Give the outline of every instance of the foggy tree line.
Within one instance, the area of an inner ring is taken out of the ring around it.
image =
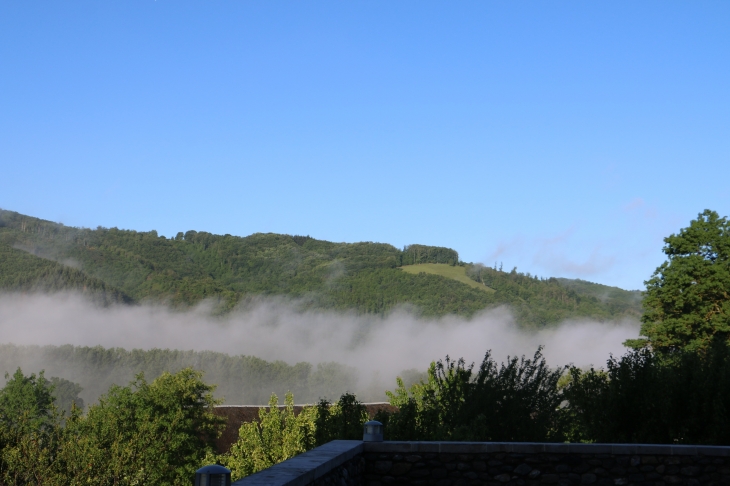
[[[357,382],[358,376],[356,369],[337,363],[320,363],[315,366],[305,361],[290,365],[282,361],[267,361],[258,357],[244,355],[232,356],[220,352],[159,349],[150,350],[94,347],[65,345],[59,346],[19,346],[11,344],[0,344],[0,372],[12,372],[18,367],[28,371],[39,371],[43,369],[61,377],[55,377],[75,384],[79,387],[77,395],[85,398],[86,403],[92,403],[112,385],[127,383],[141,372],[152,379],[166,372],[175,372],[188,367],[203,371],[206,381],[216,384],[215,397],[224,400],[228,404],[257,404],[266,403],[273,392],[282,396],[290,390],[304,403],[317,401],[320,397],[333,399]]]

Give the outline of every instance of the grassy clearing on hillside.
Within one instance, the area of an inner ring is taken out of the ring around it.
[[[465,267],[459,266],[453,266],[445,264],[426,264],[406,265],[399,268],[408,273],[415,274],[424,273],[437,275],[452,279],[489,293],[494,292],[494,290],[484,285],[473,280],[466,275],[465,271]]]

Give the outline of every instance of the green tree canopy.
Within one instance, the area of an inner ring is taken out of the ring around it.
[[[77,411],[69,419],[64,431],[64,442],[58,456],[65,468],[63,474],[85,484],[143,484],[176,485],[191,484],[194,473],[206,457],[213,454],[213,442],[219,433],[223,420],[213,414],[212,407],[219,402],[214,399],[212,393],[214,387],[203,382],[201,372],[186,368],[174,374],[165,372],[149,384],[141,373],[128,387],[115,386],[95,404],[90,406],[85,417]]]
[[[397,379],[398,387],[394,392],[388,391],[390,403],[398,408],[398,412],[377,414],[376,419],[386,422],[385,432],[390,440],[457,440],[480,441],[543,441],[560,440],[559,407],[563,399],[557,384],[563,372],[562,367],[551,371],[542,355],[541,346],[531,359],[512,357],[499,366],[488,351],[477,371],[462,359],[454,361],[449,358],[432,363],[428,371],[427,381],[415,384],[408,391],[401,377]]]
[[[5,387],[0,390],[0,420],[10,427],[27,427],[34,430],[46,425],[52,414],[53,394],[54,388],[50,381],[46,379],[42,370],[37,377],[34,373],[26,377],[19,367],[11,378],[7,372],[4,377],[8,380]]]
[[[726,217],[721,218],[715,211],[705,210],[685,228],[665,239],[664,252],[669,259],[661,265],[646,283],[647,289],[645,294],[641,333],[644,339],[628,340],[626,344],[634,348],[648,346],[660,351],[668,351],[680,349],[695,350],[706,349],[714,339],[727,340],[730,335],[730,225]]]
[[[84,389],[79,384],[62,378],[52,377],[50,381],[53,387],[52,395],[56,406],[60,411],[69,414],[75,404],[76,408],[84,409],[84,400],[78,395]]]
[[[230,469],[234,480],[244,477],[274,465],[315,447],[336,439],[357,440],[362,438],[364,424],[368,418],[366,407],[351,393],[344,393],[334,405],[322,398],[316,406],[305,406],[297,413],[295,409],[293,393],[287,393],[284,406],[280,408],[276,394],[272,394],[267,408],[259,408],[259,420],[241,424],[238,441],[232,445],[230,451],[218,457],[218,461]]]
[[[730,405],[730,347],[719,340],[701,353],[685,349],[668,354],[655,352],[647,348],[631,351],[619,358],[611,357],[605,369],[582,370],[572,366],[564,390],[566,421],[569,430],[566,438],[572,442],[586,441],[622,443],[670,443],[730,445],[730,421],[727,416]]]
[[[274,465],[310,449],[315,446],[315,420],[316,408],[308,407],[296,416],[294,409],[294,399],[292,393],[287,393],[285,399],[285,407],[279,408],[277,395],[272,394],[269,404],[268,410],[263,407],[259,409],[259,420],[242,424],[239,433],[239,438],[228,453],[223,455],[220,459],[223,464],[231,470],[233,480],[244,477]]]

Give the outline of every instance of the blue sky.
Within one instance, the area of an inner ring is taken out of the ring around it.
[[[301,234],[334,241],[380,241],[398,245],[419,243],[454,247],[465,261],[484,262],[543,276],[575,277],[627,288],[640,288],[663,258],[661,239],[685,226],[706,207],[730,215],[730,2],[512,2],[349,1],[345,2],[192,2],[163,0],[116,2],[2,2],[0,11],[0,207],[76,226],[155,230],[167,236],[191,229],[240,235],[262,232]]]

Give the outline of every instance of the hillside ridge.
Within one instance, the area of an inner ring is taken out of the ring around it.
[[[420,315],[438,317],[452,314],[469,317],[483,310],[504,305],[511,307],[520,326],[539,329],[572,318],[607,320],[638,317],[641,313],[640,300],[630,292],[613,287],[602,286],[594,288],[581,281],[554,278],[542,279],[514,271],[508,272],[460,261],[457,251],[449,248],[416,244],[399,249],[390,244],[370,242],[336,243],[303,236],[259,232],[248,236],[217,235],[202,231],[179,232],[173,239],[159,236],[156,231],[141,232],[114,228],[76,228],[0,209],[0,251],[5,256],[0,263],[0,289],[7,291],[52,291],[69,290],[86,292],[106,303],[165,302],[178,307],[192,306],[204,300],[212,300],[216,313],[225,313],[255,296],[279,296],[289,298],[303,309],[328,309],[383,315],[403,305]]]

